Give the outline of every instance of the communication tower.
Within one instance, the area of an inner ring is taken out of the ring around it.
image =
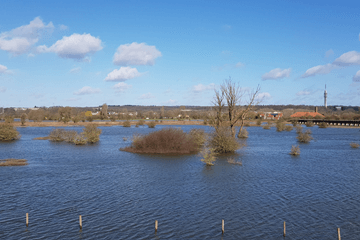
[[[326,84],[325,85],[324,98],[324,105],[326,109],[327,107],[327,97]]]

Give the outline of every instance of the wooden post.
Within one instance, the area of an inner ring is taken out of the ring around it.
[[[286,234],[286,222],[284,220],[283,226],[284,224],[284,230],[283,235],[285,238]]]
[[[158,228],[158,222],[159,221],[155,220],[155,232],[157,232]]]
[[[28,213],[26,213],[26,226],[27,228],[29,224],[29,220]]]
[[[79,226],[81,230],[82,228],[82,217],[83,216],[79,215]]]
[[[224,234],[224,220],[222,220],[222,234]]]
[[[337,228],[338,236],[338,240],[341,240],[340,229],[341,228]]]

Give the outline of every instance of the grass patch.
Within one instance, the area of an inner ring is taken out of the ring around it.
[[[295,156],[301,155],[300,154],[300,150],[299,146],[292,145],[292,146],[291,150],[289,154]]]
[[[33,138],[33,140],[48,140],[51,138],[48,136],[44,137],[41,137]]]
[[[0,158],[0,166],[21,166],[28,165],[27,160],[25,159],[5,159],[1,160]]]
[[[120,150],[129,152],[138,153],[171,154],[186,154],[195,153],[199,151],[205,141],[205,135],[204,131],[199,129],[186,133],[182,129],[178,128],[166,128],[150,133],[147,135],[138,135],[134,136],[131,146],[125,148],[121,148]]]

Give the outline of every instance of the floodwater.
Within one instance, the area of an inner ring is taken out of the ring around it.
[[[300,144],[301,154],[297,157],[289,156],[290,146],[297,144],[295,130],[288,132],[276,132],[275,128],[265,130],[259,127],[248,128],[249,138],[245,140],[246,146],[233,155],[219,156],[215,166],[207,167],[200,161],[201,157],[197,155],[173,156],[135,154],[119,151],[119,148],[129,145],[133,134],[138,133],[144,134],[166,127],[157,125],[155,129],[115,126],[102,128],[99,144],[80,146],[65,143],[55,143],[45,140],[31,140],[36,137],[47,136],[53,127],[17,128],[22,136],[20,140],[9,143],[0,143],[0,158],[24,158],[28,160],[29,166],[0,168],[0,239],[227,239],[283,239],[283,222],[286,221],[286,239],[337,239],[337,228],[341,229],[342,239],[360,239],[360,149],[352,149],[348,143],[360,141],[360,129],[334,128],[320,129],[316,126],[311,128],[315,140],[307,144]],[[229,164],[226,160],[231,157],[242,162],[242,166]],[[221,232],[221,220],[225,219],[225,234]],[[25,213],[29,213],[29,227],[25,225]],[[79,215],[82,215],[83,229],[79,229]],[[154,231],[154,220],[158,220],[158,232]],[[194,126],[181,126],[186,132]],[[208,126],[195,126],[209,131]],[[81,127],[66,128],[81,131]]]

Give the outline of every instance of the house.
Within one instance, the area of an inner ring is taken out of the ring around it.
[[[317,112],[297,112],[293,114],[289,117],[296,118],[308,117],[312,117],[314,118],[318,116],[320,117],[324,117],[323,115]]]
[[[259,115],[260,117],[261,118],[265,120],[266,119],[274,119],[279,120],[282,116],[283,118],[283,113],[279,112],[266,112],[264,113],[263,113]]]

